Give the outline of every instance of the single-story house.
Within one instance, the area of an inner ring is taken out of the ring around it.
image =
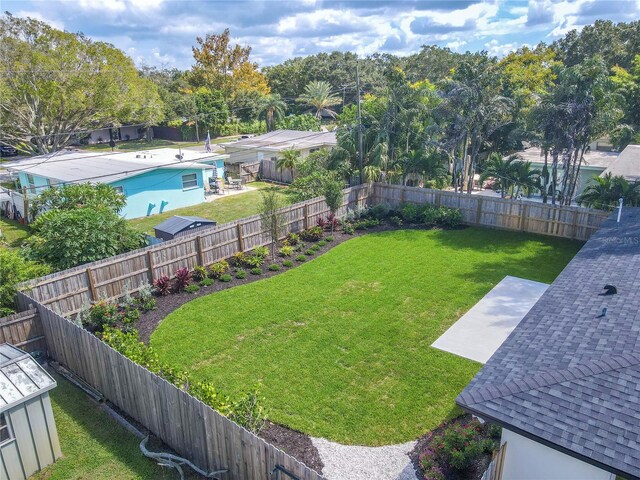
[[[173,216],[154,227],[155,237],[164,240],[168,240],[200,230],[212,227],[216,225],[216,221],[196,216]]]
[[[224,162],[227,156],[194,151],[163,148],[149,151],[127,152],[109,152],[105,153],[72,151],[51,155],[40,156],[6,165],[7,170],[18,177],[21,186],[31,194],[36,195],[44,189],[53,186],[91,182],[109,184],[126,196],[127,202],[121,214],[127,218],[136,218],[201,203],[205,200],[205,192],[209,187],[209,179],[215,175],[219,178],[224,178]]]
[[[55,380],[28,354],[10,344],[0,344],[0,473],[0,478],[10,480],[24,480],[46,466],[52,463],[61,456],[61,450],[49,395],[49,391],[57,386]]]
[[[147,129],[137,125],[132,126],[110,127],[92,131],[88,137],[88,143],[90,144],[109,143],[112,137],[117,142],[123,141],[143,139],[147,138]]]
[[[502,442],[506,446],[501,480],[561,479],[566,480],[613,480],[617,475],[628,480],[640,478],[640,208],[625,208],[618,223],[614,212],[572,260],[455,401],[465,410],[486,421],[493,422],[503,427]]]
[[[237,164],[258,162],[264,159],[277,160],[283,150],[294,149],[299,151],[303,157],[314,151],[324,148],[333,148],[337,143],[335,131],[319,132],[288,130],[276,130],[265,134],[221,144],[228,156],[226,164]]]
[[[610,165],[607,168],[601,175],[605,175],[609,173],[613,176],[622,176],[630,182],[640,181],[640,145],[628,145],[618,156],[616,160]]]

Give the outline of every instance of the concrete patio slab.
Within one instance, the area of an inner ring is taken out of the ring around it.
[[[473,360],[484,363],[489,359],[538,300],[550,285],[542,283],[510,276],[507,276],[499,283],[440,337],[431,346]]]

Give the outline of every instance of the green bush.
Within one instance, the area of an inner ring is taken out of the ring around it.
[[[432,205],[426,205],[423,210],[422,215],[422,221],[425,225],[429,226],[438,225],[440,218],[440,209]]]
[[[284,257],[288,257],[292,255],[294,251],[294,248],[291,246],[286,245],[282,247],[281,247],[278,252],[280,256]]]
[[[310,246],[309,250],[311,250],[315,252],[319,251],[321,248],[322,247],[318,244],[317,244]]]
[[[288,233],[283,243],[286,246],[293,246],[297,245],[300,241],[300,235],[299,235],[295,233]]]
[[[225,260],[221,260],[212,264],[209,268],[209,276],[214,279],[219,279],[220,277],[228,272],[230,268],[229,264]]]
[[[344,222],[342,225],[342,229],[345,234],[352,235],[355,233],[355,229],[353,224],[349,222]]]
[[[224,282],[226,283],[231,281],[232,280],[232,276],[229,274],[223,274],[219,279],[219,281]]]
[[[15,304],[16,286],[18,283],[50,273],[50,267],[36,262],[25,259],[18,251],[0,247],[0,317],[11,314],[15,311]]]
[[[263,273],[262,269],[258,267],[255,267],[251,269],[250,272],[252,275],[260,275]]]
[[[319,226],[314,226],[300,232],[300,238],[304,241],[317,241],[321,239],[323,235],[323,228]]]
[[[440,207],[440,215],[439,222],[441,226],[452,228],[457,227],[461,225],[463,220],[462,213],[460,209],[445,207]]]
[[[105,300],[100,300],[92,305],[89,310],[87,327],[93,331],[101,331],[106,327],[115,325],[122,317],[119,315],[118,306]]]
[[[252,251],[252,255],[258,257],[265,259],[269,256],[269,250],[268,248],[264,246],[259,246],[261,247],[257,247]]]
[[[244,259],[244,266],[248,267],[249,268],[255,268],[259,267],[263,265],[266,257],[262,257],[261,255],[257,255],[253,254],[254,255],[246,255]]]
[[[299,255],[294,259],[298,262],[302,262],[306,261],[306,257],[303,255]]]
[[[419,209],[415,204],[407,203],[400,206],[400,214],[403,220],[408,223],[416,223],[419,219]]]
[[[121,310],[120,311],[120,319],[124,325],[129,325],[133,324],[140,319],[140,311],[134,306],[130,306]]]
[[[308,249],[303,253],[307,256],[311,256],[315,254],[315,250],[314,250],[310,248]]]
[[[316,245],[318,248],[323,247],[327,245],[327,241],[326,240],[323,240],[319,241]]]
[[[241,267],[245,266],[245,260],[246,254],[242,252],[236,252],[231,258],[231,264],[236,267]]]
[[[281,266],[277,264],[270,264],[268,268],[269,271],[277,271],[281,270]]]
[[[140,286],[138,293],[137,305],[145,312],[152,310],[156,308],[156,300],[153,295],[153,291],[152,287],[149,283],[145,283]]]
[[[293,261],[289,260],[284,260],[282,264],[284,267],[288,267],[288,268],[293,266],[294,265]]]
[[[215,282],[210,278],[206,278],[199,282],[199,286],[206,287],[211,285]]]
[[[207,278],[208,274],[206,267],[198,265],[196,265],[193,270],[193,274],[194,280],[198,281],[202,281],[203,279]]]
[[[368,214],[374,218],[381,220],[385,219],[389,214],[391,209],[388,203],[381,203],[375,205],[368,210]]]
[[[188,293],[195,293],[200,290],[200,286],[197,284],[191,284],[186,287],[185,287],[184,291]]]
[[[403,221],[401,217],[399,216],[392,216],[389,218],[389,222],[394,226],[399,227],[403,225]]]
[[[356,230],[364,230],[378,226],[381,223],[380,220],[374,218],[370,218],[368,219],[364,219],[358,220],[353,223],[353,228]]]
[[[236,272],[235,277],[237,279],[242,279],[246,278],[247,274],[247,272],[243,270],[240,270]]]
[[[328,242],[332,242],[334,241],[334,237],[332,236],[327,236],[324,241]]]

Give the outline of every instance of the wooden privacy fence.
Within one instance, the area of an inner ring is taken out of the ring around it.
[[[5,343],[10,343],[19,348],[28,352],[42,351],[46,351],[46,344],[44,335],[37,309],[31,308],[23,312],[0,318],[0,344]]]
[[[20,292],[23,302],[33,303],[39,312],[50,356],[85,381],[110,401],[148,429],[179,454],[206,471],[229,470],[218,477],[227,480],[278,480],[277,467],[281,467],[303,480],[319,480],[323,477],[300,462],[231,421],[197,399],[122,355],[93,335]]]
[[[262,179],[269,180],[279,183],[289,184],[293,182],[295,171],[287,168],[280,170],[277,167],[277,162],[269,159],[263,159],[260,163],[260,176]]]
[[[172,275],[178,268],[185,267],[192,268],[197,265],[209,265],[217,261],[231,257],[233,254],[269,244],[270,238],[263,229],[259,214],[175,239],[46,276],[26,283],[20,286],[29,296],[65,316],[72,315],[80,311],[84,303],[101,299],[115,299],[121,297],[128,285],[130,293],[136,292],[142,284],[151,282],[162,275]],[[281,210],[285,218],[284,235],[315,225],[318,217],[327,215],[329,211],[323,198],[317,198],[286,207]],[[343,203],[337,213],[338,217],[345,216],[347,209],[366,206],[372,185],[362,185],[345,189]],[[21,297],[17,299],[21,310],[28,308],[28,304],[21,304]]]
[[[464,224],[501,229],[520,231],[586,241],[598,229],[600,225],[610,214],[602,211],[572,206],[559,206],[530,201],[517,201],[480,195],[472,195],[454,192],[376,183],[373,187],[372,197],[370,199],[370,204],[387,203],[395,207],[401,203],[430,204],[458,208],[462,211]]]

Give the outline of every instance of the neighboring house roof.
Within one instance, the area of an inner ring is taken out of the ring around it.
[[[619,155],[616,161],[603,172],[603,176],[609,173],[613,176],[621,176],[630,181],[636,181],[640,180],[640,145],[628,145]]]
[[[217,223],[213,220],[195,216],[174,216],[155,226],[154,229],[171,234],[175,234],[180,232],[184,229],[194,224],[210,225],[214,225]]]
[[[640,478],[640,208],[625,208],[619,225],[614,213],[576,255],[507,339],[455,401],[462,407],[483,418],[495,421],[508,429],[604,469],[631,478]],[[605,284],[616,285],[618,292],[614,295],[603,295]]]
[[[596,169],[605,169],[611,165],[617,160],[619,153],[615,152],[596,151],[592,150],[584,154],[584,162],[582,167],[590,167]],[[544,156],[542,150],[538,147],[530,147],[522,151],[516,153],[522,160],[531,162],[537,164],[544,164]],[[551,154],[548,159],[549,163],[551,163]]]
[[[8,343],[0,344],[0,413],[5,411],[20,403],[55,387],[56,383],[50,375],[28,354]]]
[[[123,179],[143,174],[160,168],[177,170],[194,169],[210,169],[210,166],[199,162],[216,157],[215,154],[182,150],[182,160],[177,159],[178,149],[164,148],[147,151],[107,153],[75,151],[68,151],[52,155],[44,155],[4,165],[10,172],[21,172],[55,180],[64,183],[83,183],[89,181],[103,183],[113,183]]]
[[[292,148],[298,150],[328,146],[333,146],[337,143],[335,131],[327,132],[318,132],[287,130],[277,130],[262,135],[227,143],[221,144],[228,151],[254,149],[276,152]]]

